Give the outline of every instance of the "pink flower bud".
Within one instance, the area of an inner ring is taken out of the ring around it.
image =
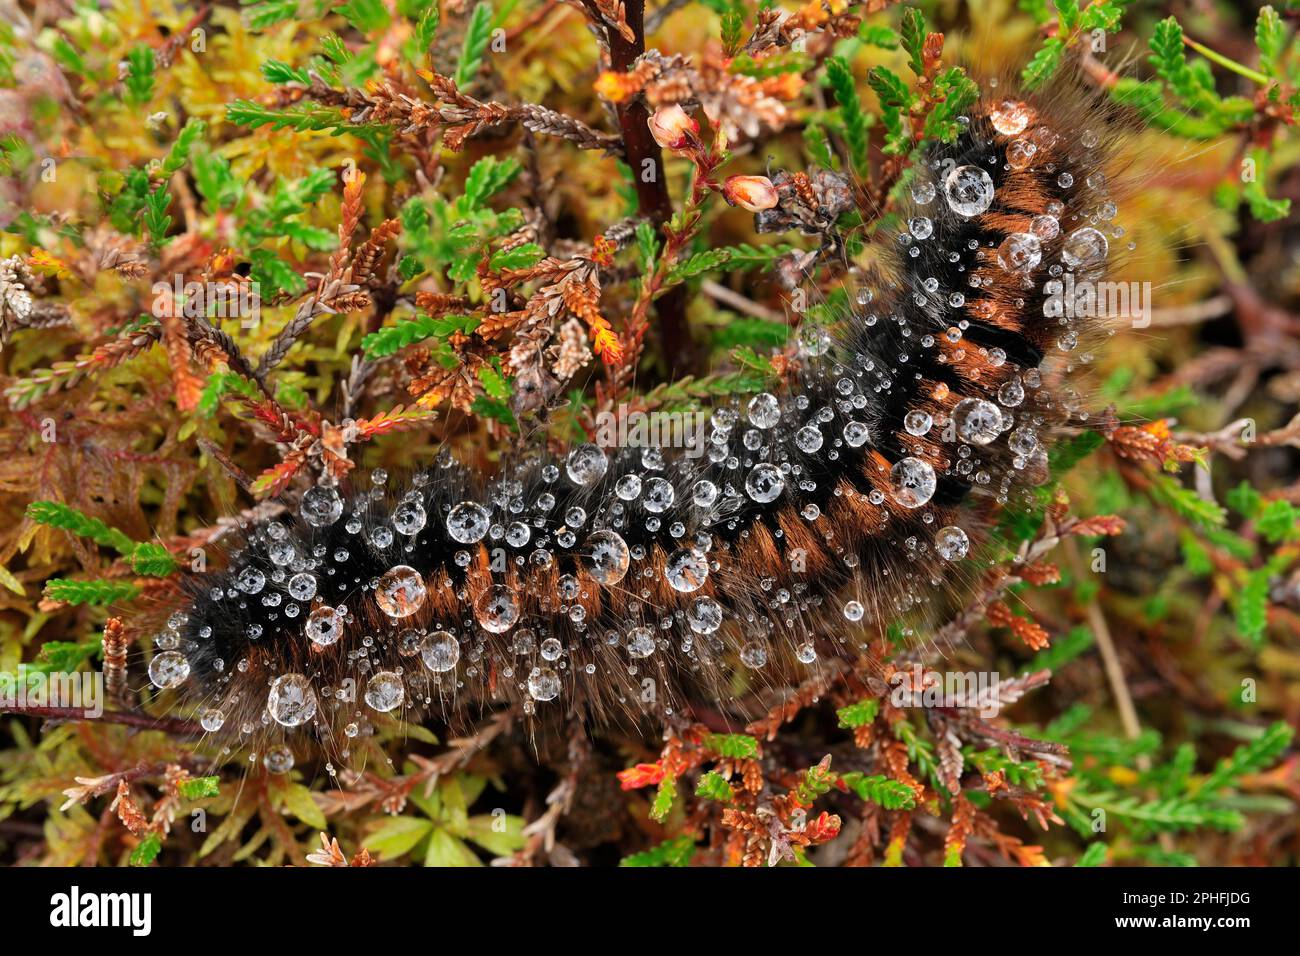
[[[731,176],[725,181],[723,189],[724,196],[729,203],[740,206],[752,212],[758,212],[776,207],[779,198],[776,188],[768,178],[763,176]]]
[[[657,109],[648,119],[648,125],[654,139],[661,147],[669,149],[680,149],[684,147],[690,135],[698,133],[699,125],[679,104],[671,104]]]

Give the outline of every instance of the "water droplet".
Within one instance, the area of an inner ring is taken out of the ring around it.
[[[632,501],[638,497],[642,489],[642,482],[639,476],[632,474],[627,474],[619,478],[615,486],[615,492],[622,501]]]
[[[247,566],[240,571],[235,580],[236,586],[247,594],[254,595],[260,592],[265,585],[266,577],[260,570],[252,566]]]
[[[392,524],[399,533],[409,536],[417,534],[425,527],[427,520],[426,512],[421,502],[414,498],[408,498],[399,503],[392,515]]]
[[[1005,100],[989,114],[991,123],[996,131],[1004,135],[1016,135],[1024,131],[1029,125],[1032,115],[1028,107],[1023,103],[1010,100]]]
[[[909,231],[913,238],[919,240],[923,240],[929,237],[933,232],[933,223],[928,217],[913,217],[909,222]]]
[[[949,172],[944,181],[945,198],[952,210],[963,217],[969,218],[983,213],[989,208],[994,196],[993,181],[986,171],[972,165],[964,165],[955,168]]]
[[[668,560],[665,566],[665,578],[674,590],[685,593],[696,591],[705,584],[709,572],[707,556],[690,549],[678,549]]]
[[[1097,265],[1104,261],[1108,252],[1108,241],[1102,233],[1091,227],[1084,227],[1073,232],[1065,239],[1061,253],[1062,261],[1071,268],[1086,268]]]
[[[651,628],[642,626],[632,629],[628,635],[626,645],[629,656],[638,659],[648,657],[653,654],[656,648],[654,633]]]
[[[630,556],[628,546],[621,536],[615,532],[607,530],[594,532],[588,540],[583,562],[591,577],[604,586],[616,584],[623,579],[630,565]]]
[[[693,486],[693,502],[697,507],[704,508],[711,507],[718,498],[719,490],[714,483],[703,478]]]
[[[860,447],[868,441],[869,437],[869,431],[867,427],[864,423],[857,421],[850,421],[844,426],[843,435],[846,444],[854,448]]]
[[[1023,170],[1031,166],[1038,149],[1034,143],[1025,139],[1017,139],[1008,146],[1006,154],[1008,164],[1014,169]]]
[[[155,686],[161,689],[166,689],[175,687],[185,681],[190,672],[190,663],[184,655],[176,651],[165,651],[155,655],[150,663],[149,670],[150,679]]]
[[[997,261],[1004,271],[1015,273],[1023,273],[1034,269],[1041,260],[1041,245],[1038,237],[1034,233],[1023,232],[1010,234],[999,246],[997,252]]]
[[[1060,232],[1059,222],[1055,217],[1048,215],[1034,216],[1030,223],[1030,231],[1041,241],[1049,241],[1055,238]]]
[[[211,733],[219,731],[224,725],[226,718],[224,713],[216,708],[207,708],[201,714],[200,719],[200,723],[204,730]]]
[[[503,585],[493,585],[482,593],[475,602],[475,615],[478,622],[485,630],[494,633],[505,633],[518,622],[520,612],[515,593],[510,587]]]
[[[322,605],[311,612],[305,625],[305,631],[309,639],[317,646],[324,647],[332,645],[339,640],[342,630],[342,622],[334,608]]]
[[[780,405],[776,397],[770,393],[765,392],[757,395],[749,402],[747,410],[749,420],[756,428],[769,429],[777,425],[781,415]]]
[[[643,503],[647,511],[657,514],[662,513],[671,507],[675,499],[675,489],[669,481],[659,477],[653,477],[646,482]]]
[[[966,556],[969,548],[969,540],[967,534],[958,526],[946,526],[937,532],[934,539],[934,546],[937,553],[947,561],[956,561]]]
[[[530,696],[535,700],[543,702],[553,700],[558,696],[560,689],[560,681],[556,672],[549,668],[534,668],[528,677],[527,686]]]
[[[312,574],[305,572],[300,572],[289,579],[287,587],[290,594],[296,601],[309,601],[314,597],[317,591],[317,580]]]
[[[852,622],[858,622],[863,618],[865,609],[861,603],[855,600],[850,600],[843,606],[843,614],[846,619]]]
[[[1039,444],[1038,438],[1034,430],[1028,427],[1022,426],[1012,431],[1008,438],[1008,446],[1013,453],[1021,457],[1027,457],[1033,453]]]
[[[824,440],[821,432],[815,425],[805,425],[796,432],[795,439],[796,446],[802,451],[809,454],[815,453],[822,447]]]
[[[750,642],[743,646],[740,652],[740,660],[747,667],[751,669],[760,669],[767,663],[767,650],[760,642]]]
[[[490,527],[490,513],[486,508],[476,502],[464,501],[452,508],[446,519],[446,527],[449,537],[460,544],[469,544],[481,541],[487,534]]]
[[[967,398],[959,402],[953,410],[953,418],[956,423],[958,435],[965,441],[975,445],[986,445],[993,441],[1001,433],[1003,426],[1003,418],[1001,412],[995,404],[982,399]]]
[[[893,498],[900,504],[908,508],[918,508],[929,501],[936,489],[936,477],[933,467],[923,460],[911,456],[901,460],[892,467],[890,474]]]
[[[276,722],[287,727],[299,726],[312,718],[317,711],[317,696],[307,677],[295,672],[278,677],[273,683],[268,696],[267,711]]]
[[[427,589],[422,577],[415,569],[405,565],[396,565],[388,570],[380,577],[375,593],[376,602],[385,615],[394,620],[408,617],[415,613],[424,605],[427,595]]]
[[[315,485],[304,493],[300,503],[300,512],[304,520],[314,527],[325,527],[332,524],[341,516],[343,509],[342,501],[336,489],[328,486]]]
[[[920,410],[912,410],[905,415],[904,422],[904,427],[909,434],[919,437],[927,434],[931,429],[933,422],[932,416],[927,412]]]
[[[269,748],[263,758],[263,765],[271,774],[283,774],[289,772],[295,764],[295,759],[291,749],[283,744]]]
[[[405,696],[404,685],[401,676],[391,671],[379,671],[369,679],[364,695],[365,703],[378,712],[384,713],[394,710],[402,704]]]
[[[723,609],[717,601],[709,597],[699,597],[694,600],[687,612],[687,619],[691,628],[695,633],[704,634],[711,634],[718,630],[723,620]]]
[[[575,447],[570,453],[566,462],[566,472],[571,481],[579,485],[585,486],[593,484],[603,478],[608,466],[608,461],[603,451],[596,445],[588,443]]]
[[[751,469],[746,478],[745,485],[746,492],[753,501],[760,503],[768,503],[776,499],[781,493],[784,487],[784,480],[779,469],[769,463],[764,462],[756,465]]]
[[[439,630],[427,636],[420,646],[420,654],[426,666],[435,673],[444,673],[454,669],[460,657],[460,645],[454,636],[447,631]]]

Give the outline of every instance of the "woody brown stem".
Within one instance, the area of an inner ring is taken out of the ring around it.
[[[70,707],[9,705],[0,705],[0,712],[58,720],[71,720],[119,724],[147,730],[157,730],[177,736],[197,736],[203,733],[202,728],[190,721],[172,718],[155,718],[145,714],[123,711],[105,711],[98,717],[89,717],[84,709]]]
[[[632,171],[640,214],[659,227],[667,223],[673,215],[673,207],[668,192],[661,152],[648,127],[649,111],[642,101],[635,99],[616,106],[624,144],[625,159]],[[686,287],[677,284],[655,300],[657,345],[670,376],[691,374],[697,370],[698,355],[686,314]],[[593,22],[603,25],[608,38],[612,69],[622,72],[628,72],[637,58],[645,51],[644,0],[625,0],[625,20],[634,35],[632,42],[625,39],[619,31],[608,27],[593,0],[582,0]],[[644,174],[648,168],[654,171],[649,182]]]

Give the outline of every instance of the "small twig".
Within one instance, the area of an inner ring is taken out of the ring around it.
[[[11,713],[16,715],[38,717],[55,720],[86,721],[96,723],[107,723],[124,725],[146,730],[156,730],[178,736],[201,736],[204,732],[200,726],[190,721],[174,718],[157,718],[144,714],[128,711],[105,711],[97,717],[90,716],[82,709],[72,707],[34,706],[0,704],[0,713]]]

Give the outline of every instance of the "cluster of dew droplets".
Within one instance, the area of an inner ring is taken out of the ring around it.
[[[898,239],[909,258],[937,254],[968,288],[950,287],[914,268],[902,293],[938,325],[925,328],[867,292],[857,298],[863,329],[889,328],[902,345],[896,356],[835,355],[828,329],[808,320],[797,331],[797,346],[819,387],[785,396],[764,392],[714,409],[704,430],[703,461],[682,468],[679,453],[653,448],[612,450],[587,442],[554,461],[530,460],[481,491],[441,504],[425,485],[455,465],[446,457],[390,507],[383,507],[386,474],[374,472],[374,487],[346,503],[336,486],[324,480],[303,493],[297,513],[310,531],[301,537],[278,521],[259,526],[213,599],[258,608],[258,618],[280,628],[298,628],[310,646],[302,661],[336,659],[354,668],[356,691],[326,686],[312,666],[267,676],[262,724],[292,729],[320,721],[323,712],[347,712],[346,737],[366,732],[370,714],[396,713],[491,674],[513,684],[528,709],[558,699],[575,680],[594,675],[593,657],[564,642],[589,643],[621,656],[630,677],[659,665],[668,647],[695,661],[730,650],[747,669],[767,666],[775,635],[798,633],[803,614],[817,606],[816,583],[755,582],[762,601],[741,608],[724,585],[718,535],[744,548],[754,516],[792,504],[854,577],[859,560],[813,500],[860,492],[818,486],[840,466],[878,460],[873,409],[897,388],[914,389],[914,355],[962,355],[979,293],[977,269],[995,266],[1019,280],[1027,298],[1046,271],[1042,290],[1049,300],[1067,294],[1067,284],[1095,276],[1119,230],[1095,157],[1096,137],[1084,132],[1078,149],[1063,160],[1058,138],[1026,104],[1007,100],[988,113],[994,141],[963,153],[964,163],[934,161],[911,183],[912,213]],[[984,397],[964,397],[943,414],[921,407],[906,410],[902,424],[907,440],[944,447],[952,471],[964,481],[987,485],[992,477],[980,458],[1007,448],[1017,469],[1045,461],[1033,412],[1042,375],[1026,369],[1000,378]],[[907,555],[930,551],[945,563],[968,557],[972,542],[963,528],[935,520],[934,499],[945,475],[919,450],[885,465],[864,496],[890,522],[907,513],[906,527],[927,526],[924,543],[911,530],[892,541]],[[1023,171],[1051,177],[1065,202],[1057,201],[998,241],[950,243],[962,227],[996,208],[996,180]],[[210,637],[175,619],[157,639],[149,675],[158,688],[178,687],[191,674],[186,645]],[[626,594],[623,610],[589,620],[592,586]],[[383,554],[387,566],[367,581],[347,576],[351,554]],[[431,542],[447,550],[447,566],[421,570],[408,553]],[[430,617],[431,597],[451,590],[461,614],[418,627]],[[1060,318],[1058,349],[1067,354],[1078,344],[1073,312]],[[490,581],[467,584],[482,548],[493,554]],[[221,730],[228,710],[218,701],[200,714],[205,730]],[[851,624],[867,618],[861,594],[839,603]],[[553,580],[554,594],[520,593],[512,583]],[[795,648],[795,659],[810,665],[817,651],[805,632]],[[337,535],[340,526],[348,542],[331,553],[308,541]],[[655,610],[660,584],[671,590],[676,610]],[[984,358],[996,370],[1008,363],[1001,349],[988,348]],[[216,663],[217,671],[248,669],[242,660]],[[900,611],[923,599],[914,592],[898,599]],[[249,625],[248,642],[264,639],[260,625]],[[280,768],[287,760],[279,750],[264,759]]]

